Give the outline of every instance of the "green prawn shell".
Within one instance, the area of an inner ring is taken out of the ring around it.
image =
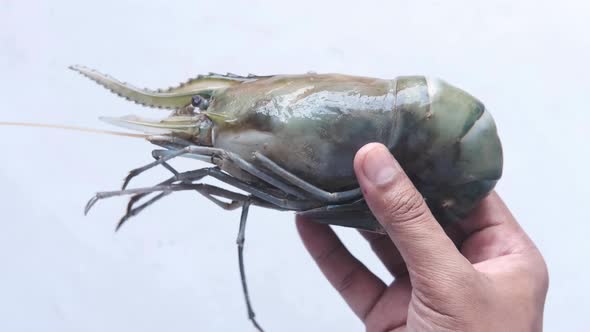
[[[387,80],[330,74],[326,75],[308,74],[293,76],[277,76],[233,86],[215,93],[207,112],[213,114],[215,124],[213,145],[239,154],[246,159],[252,159],[252,152],[260,151],[266,156],[291,172],[327,191],[340,191],[358,187],[352,165],[354,155],[364,144],[378,142],[387,146],[424,197],[427,203],[442,223],[464,218],[477,202],[493,189],[502,172],[502,150],[493,119],[482,103],[467,93],[441,80],[422,77],[400,77],[394,80]]]

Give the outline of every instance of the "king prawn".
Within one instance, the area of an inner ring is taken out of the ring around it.
[[[155,121],[132,116],[102,119],[112,124],[144,132],[148,141],[160,147],[152,152],[153,161],[130,172],[121,190],[97,193],[87,205],[86,212],[100,199],[114,196],[131,195],[127,210],[117,227],[163,197],[178,191],[196,191],[225,210],[242,208],[238,245],[240,270],[249,317],[257,328],[261,330],[254,317],[246,287],[242,254],[246,221],[249,207],[258,206],[279,210],[290,210],[317,222],[379,232],[384,231],[365,203],[353,170],[353,156],[365,143],[376,142],[384,144],[395,157],[422,195],[438,221],[444,225],[463,219],[494,187],[502,173],[502,150],[493,119],[485,105],[469,94],[441,80],[419,76],[405,76],[390,80],[334,74],[247,76],[211,74],[199,76],[176,87],[163,90],[140,89],[85,67],[70,67],[120,96],[144,106],[172,110],[168,117]],[[151,187],[127,189],[132,178],[156,166],[166,167],[171,173],[170,178]],[[168,163],[172,159],[183,156],[210,163],[211,167],[179,172]],[[240,191],[230,190],[201,182],[205,177],[212,177]]]

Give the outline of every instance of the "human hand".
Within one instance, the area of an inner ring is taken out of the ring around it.
[[[373,143],[365,146],[357,153],[354,162],[355,171],[369,207],[387,232],[387,235],[361,232],[370,243],[373,250],[396,279],[388,286],[369,270],[348,251],[329,226],[306,221],[299,217],[296,223],[303,242],[323,273],[365,325],[368,331],[542,331],[543,308],[548,287],[548,272],[541,254],[519,225],[495,192],[486,197],[467,219],[445,232],[432,215],[422,197],[384,145]]]

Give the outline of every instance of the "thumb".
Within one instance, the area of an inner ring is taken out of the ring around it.
[[[366,201],[371,210],[377,219],[384,228],[398,249],[406,264],[410,273],[410,278],[414,279],[417,275],[429,279],[449,276],[449,273],[457,272],[471,266],[458,250],[431,213],[422,196],[418,191],[386,147],[382,144],[372,143],[366,145],[357,152],[354,162],[355,171]]]

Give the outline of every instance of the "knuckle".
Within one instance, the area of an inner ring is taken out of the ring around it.
[[[429,211],[425,201],[421,194],[414,188],[410,186],[406,186],[391,192],[385,204],[385,212],[387,216],[391,218],[393,222],[397,224],[412,221],[420,220],[427,216]]]
[[[349,290],[352,286],[356,284],[357,277],[362,269],[362,267],[357,265],[345,274],[336,282],[334,286],[337,291],[342,294]]]
[[[313,257],[316,262],[320,265],[321,265],[333,258],[336,255],[343,251],[341,250],[346,250],[343,244],[339,243],[329,248],[316,255]]]
[[[523,268],[523,274],[526,275],[526,281],[522,283],[528,284],[529,290],[529,294],[534,296],[538,296],[545,297],[548,289],[550,280],[549,273],[546,263],[538,251],[531,260],[528,267]]]
[[[546,263],[542,257],[541,256],[541,260],[539,276],[537,279],[539,280],[539,287],[542,292],[546,294],[547,291],[549,287],[550,279],[548,268]]]
[[[480,283],[479,275],[470,269],[463,269],[459,266],[450,266],[448,270],[440,271],[436,271],[420,269],[413,269],[409,272],[412,280],[416,287],[431,298],[439,298],[443,302],[448,294],[454,294],[458,297],[467,296],[477,288]]]

